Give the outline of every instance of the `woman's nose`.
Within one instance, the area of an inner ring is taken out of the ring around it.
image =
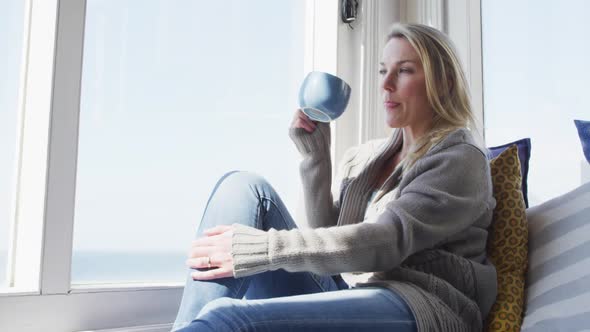
[[[395,90],[395,86],[394,77],[393,77],[390,75],[385,75],[382,80],[381,85],[382,89],[388,91],[393,91]]]

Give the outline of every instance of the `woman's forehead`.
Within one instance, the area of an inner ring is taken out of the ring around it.
[[[382,63],[387,64],[397,64],[403,62],[413,62],[417,64],[421,64],[419,56],[411,44],[405,38],[395,37],[389,40],[386,44],[383,50],[382,59]]]

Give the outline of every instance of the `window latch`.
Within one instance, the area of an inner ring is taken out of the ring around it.
[[[343,22],[348,24],[352,30],[353,26],[350,24],[356,20],[358,11],[358,0],[342,0],[341,7],[341,18]]]

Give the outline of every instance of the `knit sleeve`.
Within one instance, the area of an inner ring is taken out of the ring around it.
[[[440,242],[472,226],[480,216],[490,209],[491,183],[488,162],[480,151],[466,144],[423,157],[414,167],[413,177],[401,191],[398,199],[390,201],[383,212],[371,220],[356,224],[337,227],[310,229],[278,230],[271,229],[257,238],[264,237],[264,245],[259,245],[256,257],[252,256],[242,243],[247,242],[245,237],[251,235],[234,235],[234,263],[236,267],[235,276],[239,277],[281,268],[290,271],[308,271],[320,274],[332,274],[346,272],[367,272],[386,271],[396,267],[407,257],[424,249],[434,247]]]
[[[289,134],[299,151],[303,157],[300,166],[300,173],[303,189],[305,209],[309,226],[313,228],[333,226],[337,224],[339,209],[339,203],[334,201],[332,193],[332,170],[330,152],[330,127],[328,123],[318,123],[316,129],[313,133],[309,133],[303,129],[299,128],[291,128]]]

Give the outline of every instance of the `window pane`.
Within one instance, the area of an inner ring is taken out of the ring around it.
[[[2,77],[0,81],[0,155],[2,156],[0,164],[0,287],[6,287],[7,255],[9,242],[9,233],[11,221],[11,212],[14,190],[17,124],[17,110],[19,81],[24,20],[24,0],[4,0],[0,12],[0,73]]]
[[[303,77],[304,2],[299,0],[216,1],[144,0],[108,1],[88,0],[87,8],[81,105],[72,278],[73,283],[132,281],[183,281],[186,276],[185,256],[211,190],[222,175],[236,169],[253,171],[266,177],[275,187],[293,213],[299,191],[298,154],[288,137],[287,130],[295,108],[298,86]]]
[[[532,206],[577,187],[584,181],[583,176],[588,166],[583,156],[581,147],[573,119],[590,119],[590,101],[586,98],[590,73],[590,44],[586,33],[590,30],[590,22],[586,17],[590,9],[590,2],[582,0],[564,2],[529,0],[525,1],[483,0],[482,5],[484,84],[486,136],[488,146],[498,145],[523,137],[530,137],[532,142],[532,154],[529,173],[529,199]]]

